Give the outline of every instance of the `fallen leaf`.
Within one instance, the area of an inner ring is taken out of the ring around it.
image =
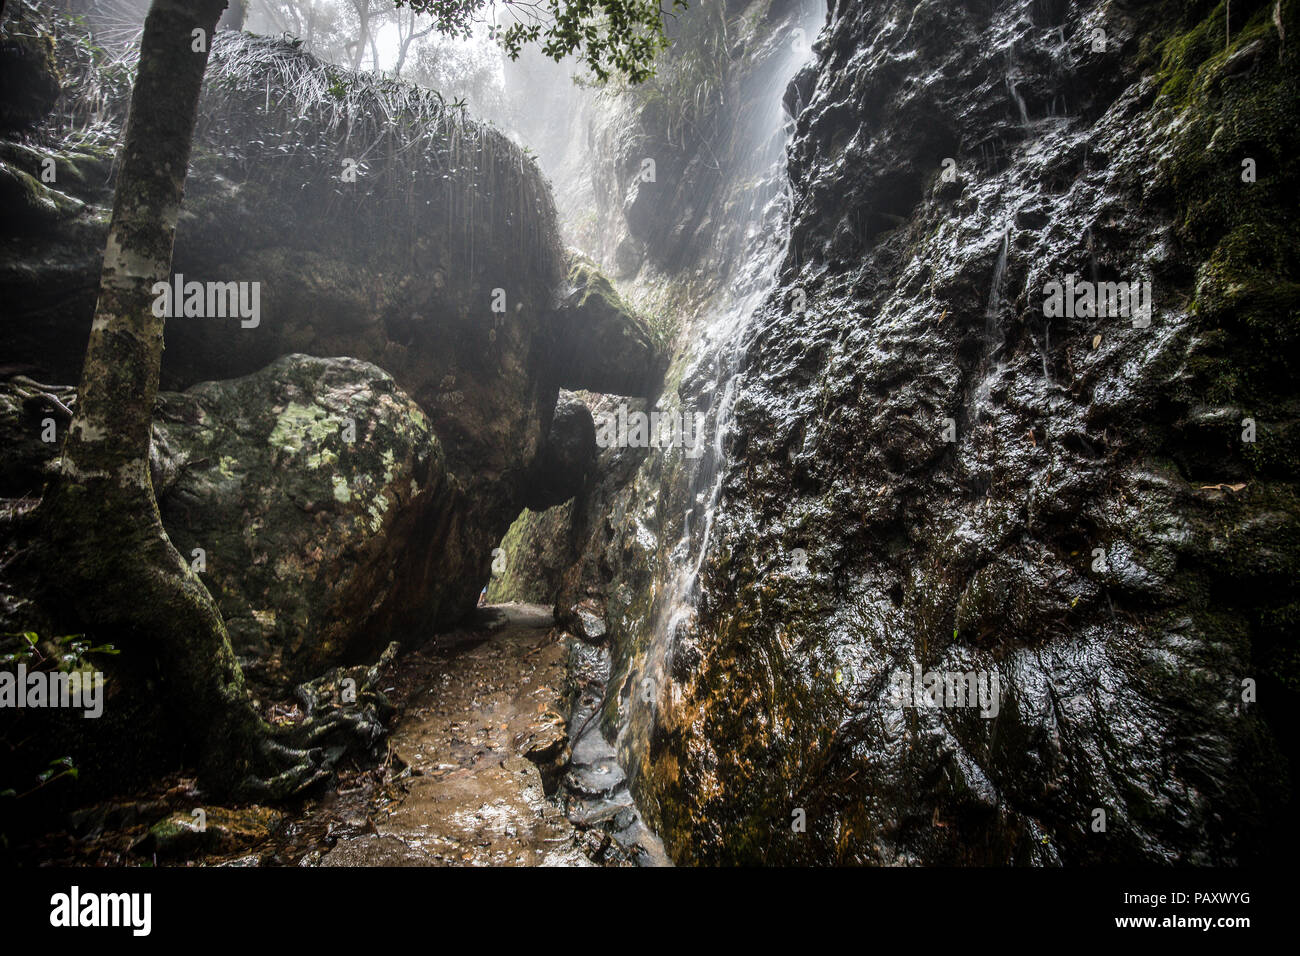
[[[1097,334],[1094,338],[1092,344],[1092,348],[1094,349],[1098,348],[1102,340],[1102,334]]]

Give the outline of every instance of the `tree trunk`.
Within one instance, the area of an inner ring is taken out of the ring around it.
[[[226,0],[154,0],[146,19],[103,264],[100,287],[73,420],[64,439],[60,473],[50,482],[36,515],[41,543],[47,554],[45,581],[95,634],[112,634],[124,653],[156,656],[170,696],[169,710],[187,721],[199,746],[198,763],[206,785],[215,790],[235,789],[283,764],[284,749],[269,743],[268,728],[252,708],[219,612],[211,596],[167,538],[160,519],[149,472],[151,427],[163,347],[164,319],[153,315],[153,284],[169,280],[174,235],[184,187],[208,47]],[[203,52],[193,51],[195,29],[203,31]],[[291,782],[287,776],[272,785],[281,790]]]
[[[316,0],[311,0],[307,21],[305,41],[304,47],[308,50],[313,50],[316,13]]]
[[[356,45],[353,52],[351,67],[354,72],[359,71],[366,49],[369,32],[370,9],[369,0],[353,0],[353,4],[358,15],[359,23],[358,35],[356,39]]]
[[[397,12],[397,22],[400,44],[399,53],[392,76],[399,79],[407,58],[409,49],[414,41],[427,35],[434,29],[433,25],[421,31],[416,32],[415,10],[410,11],[409,28],[404,34],[401,28],[402,21],[400,8]]]

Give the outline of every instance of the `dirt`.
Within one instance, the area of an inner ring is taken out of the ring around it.
[[[247,817],[260,821],[269,811],[259,806],[217,808],[205,803],[194,778],[171,775],[147,791],[78,810],[66,830],[34,838],[19,855],[63,865],[351,866],[514,865],[572,866],[627,865],[645,853],[623,847],[599,821],[570,822],[563,808],[569,798],[561,788],[571,761],[565,688],[571,637],[555,627],[549,607],[508,603],[484,608],[473,627],[438,635],[421,648],[400,655],[383,690],[398,711],[389,728],[387,760],[344,759],[335,786],[287,807],[272,833],[240,844],[236,835],[258,831],[237,825]],[[232,820],[220,840],[179,840],[163,845],[149,832],[160,820],[185,819],[202,808],[209,821]]]
[[[427,685],[411,697],[390,738],[390,750],[406,768],[396,781],[398,791],[374,811],[371,831],[341,837],[320,861],[323,866],[382,865],[590,865],[581,834],[547,796],[543,770],[554,781],[567,756],[563,693],[566,651],[547,609],[529,605],[505,605],[489,609],[489,631],[470,634],[463,642],[437,645],[403,668],[418,683],[424,674]]]

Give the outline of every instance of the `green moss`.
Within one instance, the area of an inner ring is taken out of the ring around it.
[[[33,176],[19,168],[0,162],[0,204],[6,211],[6,216],[23,223],[48,223],[60,218],[73,215],[81,209],[81,204],[60,192],[43,184]]]
[[[1190,28],[1167,39],[1161,46],[1162,95],[1171,98],[1182,108],[1187,108],[1230,58],[1234,48],[1232,39],[1239,45],[1244,37],[1240,34],[1231,39],[1228,34],[1230,26],[1224,4],[1220,1],[1210,13]]]
[[[1175,207],[1177,236],[1197,270],[1191,308],[1200,341],[1188,364],[1192,384],[1185,399],[1242,408],[1257,424],[1256,441],[1241,443],[1241,457],[1254,476],[1246,512],[1225,514],[1220,532],[1228,544],[1207,576],[1252,596],[1248,609],[1254,663],[1292,692],[1300,688],[1300,656],[1293,638],[1298,606],[1292,593],[1300,558],[1293,532],[1299,510],[1293,486],[1298,467],[1294,397],[1300,321],[1300,174],[1300,74],[1295,41],[1284,44],[1273,16],[1276,8],[1286,34],[1300,36],[1300,1],[1196,4],[1171,18],[1176,30],[1161,43],[1159,109],[1171,110],[1177,123],[1161,176]],[[1233,620],[1204,620],[1205,633],[1230,634]],[[1216,600],[1207,583],[1203,601]]]
[[[327,411],[319,406],[309,406],[290,403],[280,415],[269,438],[269,443],[273,446],[295,454],[299,453],[307,439],[318,444],[337,430],[338,422],[330,416]]]
[[[576,556],[566,544],[572,537],[570,529],[573,519],[573,502],[569,501],[543,512],[535,512],[525,509],[518,516],[500,543],[501,554],[488,586],[488,600],[493,603],[512,601],[547,604],[555,602],[561,575]]]
[[[1243,444],[1243,456],[1254,473],[1260,477],[1274,477],[1290,480],[1300,473],[1300,442],[1296,439],[1300,434],[1300,429],[1294,426],[1283,429],[1264,424],[1257,426],[1256,441]]]
[[[1191,309],[1207,338],[1192,366],[1208,397],[1217,402],[1260,402],[1292,392],[1300,308],[1300,223],[1294,198],[1300,185],[1300,138],[1294,118],[1300,114],[1300,88],[1294,43],[1283,46],[1273,19],[1274,3],[1236,1],[1229,24],[1226,3],[1195,6],[1184,24],[1161,43],[1159,110],[1173,110],[1177,120],[1171,151],[1160,172],[1177,208],[1177,235],[1199,266]],[[1289,0],[1278,7],[1285,30],[1300,33],[1297,0]],[[1247,181],[1245,164],[1253,165],[1254,181]]]
[[[604,275],[594,263],[584,258],[575,258],[569,272],[569,283],[582,290],[576,304],[583,308],[593,296],[603,300],[603,305],[612,310],[630,312],[608,278]]]

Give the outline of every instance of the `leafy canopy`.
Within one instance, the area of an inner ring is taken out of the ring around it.
[[[396,4],[432,16],[440,33],[468,37],[475,23],[490,22],[490,34],[513,60],[517,58],[525,45],[539,42],[543,53],[556,61],[572,54],[602,82],[616,72],[636,84],[652,76],[654,57],[669,44],[664,29],[664,17],[687,5],[686,0],[672,0],[666,11],[663,0],[395,0]]]

